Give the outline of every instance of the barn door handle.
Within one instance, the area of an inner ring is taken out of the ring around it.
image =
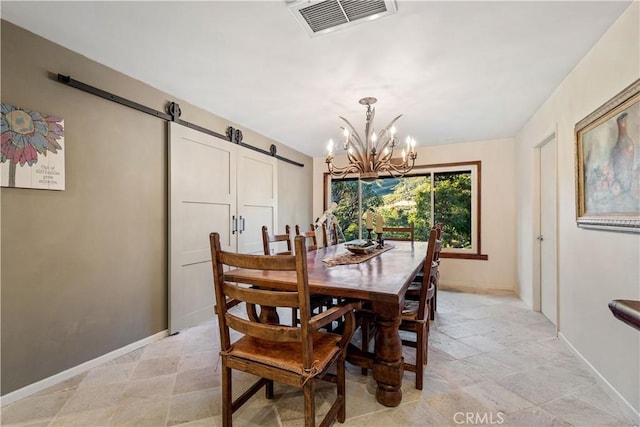
[[[235,216],[236,215],[232,216],[231,226],[232,228],[232,234],[233,236],[236,232],[237,230],[237,220]]]
[[[239,218],[241,224],[239,232],[241,234],[244,230],[245,232],[245,217],[244,219],[241,215]]]

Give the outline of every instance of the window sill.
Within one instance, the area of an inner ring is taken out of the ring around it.
[[[484,254],[461,253],[455,253],[441,252],[440,254],[440,258],[466,259],[481,260],[488,260],[488,255]]]

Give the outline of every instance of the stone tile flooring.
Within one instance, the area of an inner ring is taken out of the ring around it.
[[[450,426],[475,424],[513,426],[627,426],[633,424],[599,386],[590,374],[555,336],[555,328],[543,315],[529,311],[518,298],[507,296],[494,296],[440,291],[438,295],[438,311],[430,333],[429,363],[426,370],[424,391],[414,389],[414,373],[405,372],[402,404],[395,408],[386,408],[375,401],[373,376],[362,377],[359,368],[347,365],[347,426]],[[220,381],[218,357],[219,340],[216,321],[212,320],[174,336],[165,338],[43,391],[2,408],[2,426],[150,426],[220,426]],[[233,418],[235,426],[299,426],[303,424],[301,391],[276,384],[274,401],[266,400],[261,392],[235,413]],[[317,413],[319,418],[328,410],[335,388],[332,384],[318,386]],[[234,372],[234,396],[238,395],[253,381],[251,376]],[[413,359],[412,349],[407,349],[404,357]]]

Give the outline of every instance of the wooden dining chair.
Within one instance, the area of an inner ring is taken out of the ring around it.
[[[309,231],[301,232],[299,225],[295,224],[295,236],[302,236],[305,238],[305,242],[311,242],[306,247],[308,251],[318,250],[317,235],[314,227],[311,223]]]
[[[262,226],[262,235],[264,255],[272,255],[271,251],[272,245],[281,242],[286,242],[287,250],[274,253],[273,255],[291,255],[293,254],[291,242],[291,234],[290,236],[291,229],[289,225],[286,225],[284,234],[273,235],[268,232],[268,228],[266,226]],[[329,297],[323,296],[312,296],[311,300],[312,310],[324,308],[324,301]],[[291,318],[292,326],[296,325],[298,321],[298,314],[296,308],[292,308]]]
[[[269,234],[267,226],[262,226],[262,237],[264,253],[266,255],[271,255],[271,244],[277,244],[280,242],[286,242],[287,250],[275,253],[275,255],[292,255],[292,250],[290,230],[290,226],[286,224],[285,229],[285,234]]]
[[[435,312],[437,309],[437,293],[439,285],[440,271],[440,255],[442,246],[442,242],[443,224],[439,223],[440,224],[436,224],[436,229],[437,233],[436,240],[436,244],[434,252],[434,260],[433,260],[435,271],[432,275],[432,282],[434,286],[434,293],[432,302],[430,305],[430,320],[434,320],[435,316]]]
[[[263,246],[263,250],[265,255],[271,255],[271,244],[276,244],[280,242],[286,242],[287,250],[275,253],[275,255],[292,255],[292,250],[290,232],[290,226],[286,224],[285,229],[285,234],[275,235],[269,234],[267,226],[262,226],[261,232],[262,236]],[[229,309],[234,306],[240,303],[238,300],[228,299],[226,303],[227,309]],[[217,312],[217,305],[214,310]]]
[[[384,240],[397,241],[414,241],[415,232],[413,223],[406,227],[383,227],[383,232]],[[390,235],[387,233],[391,233]]]
[[[337,227],[334,221],[329,228],[329,231],[327,228],[326,223],[322,223],[322,230],[324,242],[324,247],[336,245],[338,242],[338,236]]]
[[[279,242],[286,242],[287,246],[287,251],[276,252],[275,255],[292,255],[292,251],[290,231],[290,225],[285,225],[285,234],[275,235],[269,234],[267,226],[262,226],[262,232],[264,255],[271,255],[271,244]],[[312,311],[317,310],[321,311],[326,307],[330,305],[329,303],[332,299],[331,297],[324,295],[315,295],[311,295],[311,305]],[[296,325],[298,321],[298,311],[296,307],[292,308],[291,321],[292,326]],[[299,228],[296,224],[296,231],[299,232]]]
[[[433,297],[434,286],[421,286],[419,300],[411,300],[405,299],[401,317],[400,331],[415,333],[415,341],[403,337],[402,344],[416,349],[416,360],[415,364],[404,362],[404,369],[416,373],[415,386],[419,391],[423,389],[424,368],[428,360],[429,307]],[[437,231],[433,227],[430,232],[423,272],[424,277],[432,278],[432,269],[436,240]],[[371,335],[371,328],[374,318],[365,311],[361,311],[362,315],[360,321],[362,338],[361,345],[362,351],[368,351],[369,342]],[[363,367],[362,372],[366,375],[367,369]]]
[[[265,385],[267,399],[273,398],[273,381],[279,382],[302,389],[304,394],[304,413],[305,427],[315,426],[315,382],[320,379],[335,383],[337,390],[336,397],[321,425],[329,425],[336,419],[342,424],[346,417],[345,370],[346,349],[354,330],[355,322],[353,311],[359,308],[360,303],[345,303],[313,316],[310,309],[306,252],[303,236],[294,239],[295,255],[253,255],[222,251],[219,233],[210,233],[210,240],[215,294],[217,302],[230,298],[240,300],[247,305],[247,319],[227,310],[225,303],[219,306],[218,312],[221,346],[220,356],[222,363],[222,424],[226,427],[232,426],[232,414]],[[240,284],[225,281],[225,267],[273,271],[277,274],[286,271],[294,272],[297,277],[296,288],[286,287],[276,281],[260,278]],[[299,308],[301,321],[299,326],[260,323],[255,312],[255,305],[294,307]],[[232,373],[233,369],[259,376],[259,380],[236,399],[232,398]],[[345,325],[341,335],[319,331],[321,327],[340,317],[345,317]],[[241,336],[232,343],[230,329],[235,330]],[[329,368],[336,364],[336,374],[328,373]]]
[[[429,316],[430,320],[434,320],[437,303],[437,291],[439,283],[440,271],[439,272],[440,260],[440,255],[442,247],[442,236],[443,224],[436,224],[435,228],[436,230],[436,239],[434,251],[434,256],[430,280],[429,284],[434,286],[434,294],[431,303],[429,304],[430,312]],[[420,289],[422,288],[424,281],[423,273],[421,271],[414,279],[407,291],[405,298],[417,300],[420,295]]]

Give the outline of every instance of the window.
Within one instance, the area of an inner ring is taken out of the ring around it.
[[[481,161],[440,165],[416,166],[411,175],[400,178],[382,177],[372,182],[363,182],[355,178],[333,179],[326,173],[325,201],[326,207],[332,202],[338,203],[334,212],[346,241],[361,238],[366,235],[363,221],[358,221],[366,211],[372,211],[377,215],[382,215],[385,226],[407,226],[413,223],[415,230],[415,239],[424,241],[428,240],[429,231],[433,224],[443,223],[443,256],[461,258],[488,259],[480,250],[480,173]],[[362,192],[362,206],[358,206],[358,192]]]

